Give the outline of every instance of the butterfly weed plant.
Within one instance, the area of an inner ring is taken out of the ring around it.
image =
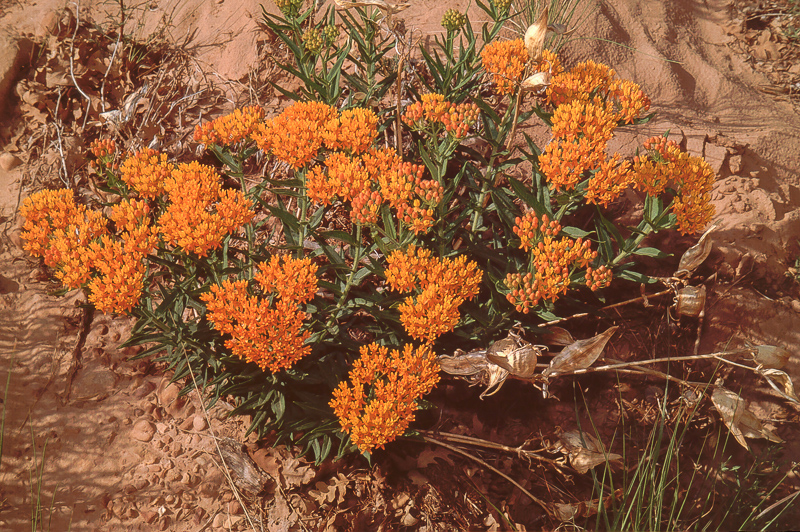
[[[443,19],[444,32],[414,54],[414,39],[402,26],[396,6],[373,7],[343,0],[320,17],[300,0],[278,0],[279,15],[264,13],[264,23],[291,52],[282,68],[300,82],[296,91],[273,85],[292,103],[274,115],[255,105],[196,126],[194,139],[217,158],[218,165],[174,161],[151,149],[121,154],[110,139],[92,144],[99,184],[108,202],[88,206],[71,190],[45,190],[28,196],[23,206],[25,249],[48,265],[66,289],[85,289],[89,302],[102,312],[129,314],[137,319],[129,344],[146,346],[140,356],[157,356],[174,370],[175,381],[193,374],[212,402],[224,396],[236,401],[235,413],[252,415],[251,431],[276,434],[278,441],[301,444],[319,460],[357,450],[366,455],[407,432],[418,408],[439,380],[438,355],[486,344],[520,322],[527,330],[560,314],[563,303],[597,305],[611,280],[648,281],[635,262],[636,256],[664,256],[659,250],[640,246],[649,234],[673,229],[688,234],[704,230],[714,212],[708,197],[714,175],[708,165],[663,137],[650,139],[632,160],[606,149],[617,128],[647,122],[650,102],[636,82],[620,79],[610,67],[590,61],[568,66],[544,42],[564,30],[543,11],[520,39],[500,38],[509,21],[509,2],[475,3],[488,21],[477,32],[465,14],[450,10]],[[645,204],[636,226],[620,226],[607,208],[631,188]],[[530,123],[544,123],[553,131],[550,143],[539,147],[521,130]]]

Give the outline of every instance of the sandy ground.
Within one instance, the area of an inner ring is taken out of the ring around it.
[[[96,315],[86,326],[81,294],[55,297],[41,269],[20,251],[15,213],[31,179],[23,166],[0,169],[0,212],[3,237],[0,250],[0,383],[5,384],[10,372],[0,482],[0,530],[30,529],[31,494],[40,488],[42,501],[50,530],[210,530],[223,530],[245,519],[215,462],[214,435],[244,441],[245,421],[224,420],[225,404],[205,416],[196,397],[177,398],[177,389],[147,361],[130,361],[135,350],[117,348],[131,326],[127,320]],[[618,135],[614,148],[628,155],[645,138],[668,131],[692,153],[705,156],[720,174],[713,195],[721,225],[712,238],[716,249],[710,259],[724,278],[747,277],[748,282],[712,296],[703,344],[708,350],[736,333],[795,351],[787,372],[800,378],[800,303],[786,284],[786,273],[800,251],[800,114],[787,96],[763,90],[775,84],[756,56],[780,53],[780,41],[748,34],[731,1],[590,0],[586,3],[591,14],[563,53],[564,64],[590,59],[612,65],[620,76],[640,83],[653,102],[658,117],[643,128]],[[198,67],[232,88],[245,84],[258,65],[260,5],[254,0],[154,0],[135,23],[138,35],[147,36],[166,21],[170,38],[196,57]],[[14,34],[45,35],[47,26],[62,9],[76,10],[74,2],[43,0],[0,7],[0,30]],[[439,21],[447,7],[462,8],[469,2],[418,0],[403,15],[407,26],[423,36],[440,30]],[[283,450],[261,451],[255,462],[277,476],[289,455]],[[800,455],[798,427],[784,427],[783,435]],[[106,3],[81,4],[81,15],[98,17]],[[750,56],[735,44],[753,41]],[[755,287],[769,288],[774,297],[768,298]],[[40,481],[28,471],[43,467]],[[281,529],[277,517],[268,529]]]

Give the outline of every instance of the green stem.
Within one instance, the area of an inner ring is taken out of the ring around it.
[[[664,208],[656,219],[648,223],[635,238],[628,250],[620,250],[619,254],[612,260],[609,266],[612,268],[618,265],[637,250],[642,241],[648,236],[653,233],[654,227],[660,225],[660,223],[669,213],[672,202]]]
[[[337,318],[339,312],[344,306],[346,302],[353,284],[353,280],[360,264],[362,252],[361,238],[362,224],[356,224],[356,232],[355,239],[356,243],[352,265],[344,288],[337,304],[326,323],[324,328],[326,331],[330,329]]]

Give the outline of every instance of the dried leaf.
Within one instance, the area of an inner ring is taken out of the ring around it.
[[[527,29],[524,38],[524,42],[528,53],[529,61],[538,61],[543,49],[545,37],[547,32],[548,8],[546,6],[538,20]]]
[[[791,356],[791,352],[783,348],[769,345],[761,345],[757,346],[751,346],[754,352],[753,354],[755,362],[765,367],[780,370],[785,366]]]
[[[692,272],[704,262],[710,253],[712,248],[711,241],[706,237],[718,226],[716,221],[701,236],[696,244],[688,249],[682,256],[679,262],[678,270],[673,274],[677,277],[690,274]]]
[[[764,438],[777,443],[784,442],[778,436],[762,426],[761,421],[750,411],[746,407],[746,401],[737,394],[718,385],[712,394],[712,401],[715,407],[722,417],[723,421],[739,444],[749,451],[749,447],[745,438]]]
[[[608,341],[618,328],[614,326],[602,333],[588,339],[576,341],[566,347],[550,361],[550,366],[543,371],[543,376],[558,374],[586,368],[590,366],[597,360],[602,353]]]
[[[597,514],[599,507],[601,503],[601,499],[595,499],[587,501],[581,501],[572,504],[554,503],[555,509],[555,516],[563,521],[568,521],[577,517],[587,518]],[[609,495],[602,499],[602,503],[605,508],[609,508],[613,503],[614,499],[622,495],[622,490],[618,489],[615,493]]]
[[[314,478],[315,474],[314,469],[304,462],[302,462],[297,458],[293,457],[288,459],[284,462],[281,474],[285,488],[292,488],[301,486],[308,483]]]
[[[549,331],[540,337],[543,344],[550,345],[555,345],[566,346],[575,342],[575,341],[570,332],[563,328],[559,327],[550,327],[546,330]]]

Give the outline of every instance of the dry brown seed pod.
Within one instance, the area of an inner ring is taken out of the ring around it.
[[[752,346],[753,352],[753,357],[756,363],[767,368],[777,369],[780,370],[785,366],[791,356],[791,352],[783,348],[769,345],[760,345],[758,346]]]
[[[550,361],[550,366],[543,371],[543,375],[559,374],[586,368],[590,366],[597,360],[602,353],[607,343],[618,327],[614,326],[602,333],[588,339],[576,341],[566,347]]]
[[[456,354],[455,356],[442,355],[438,357],[438,361],[442,370],[446,373],[459,376],[472,375],[479,373],[487,369],[490,363],[486,359],[486,350],[475,350],[467,353]]]
[[[486,382],[486,388],[479,397],[481,399],[493,395],[500,390],[509,374],[509,371],[495,364],[490,364],[485,372],[480,375]]]
[[[748,450],[750,450],[745,438],[764,438],[777,443],[784,443],[779,437],[767,429],[763,427],[761,422],[747,407],[746,401],[737,394],[721,386],[717,386],[712,393],[711,398],[715,408],[721,416],[724,423],[728,428],[738,443]]]
[[[546,333],[540,338],[541,342],[547,345],[555,345],[566,346],[575,342],[575,341],[570,332],[561,327],[553,326],[555,327],[548,327]]]
[[[677,291],[676,299],[676,311],[679,316],[698,317],[703,311],[705,307],[706,295],[706,288],[704,284],[697,287],[687,286]]]
[[[537,347],[532,345],[517,338],[510,336],[492,344],[486,353],[486,358],[491,362],[503,368],[515,376],[523,378],[530,378],[535,374],[538,357],[540,351]]]
[[[708,238],[709,234],[717,227],[717,221],[702,234],[697,243],[689,248],[682,256],[679,262],[678,270],[673,274],[677,277],[690,274],[692,272],[704,262],[710,253],[712,248],[711,242]]]
[[[545,7],[538,20],[527,29],[524,38],[524,42],[528,53],[529,61],[538,61],[544,46],[544,42],[547,31],[548,7]]]

